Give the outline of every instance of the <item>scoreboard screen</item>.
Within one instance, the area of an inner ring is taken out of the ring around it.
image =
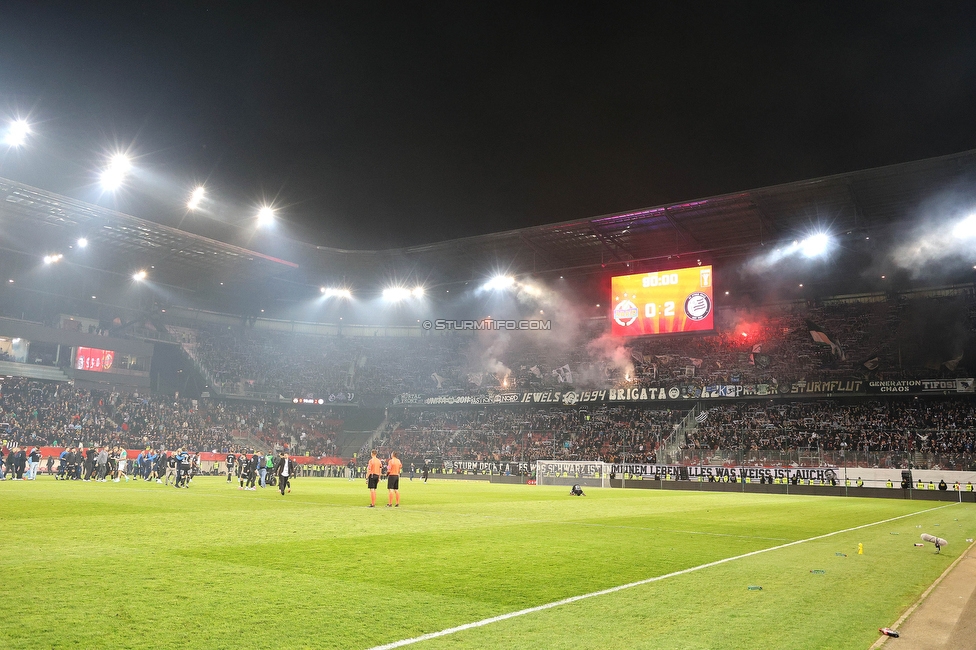
[[[114,351],[87,347],[78,347],[75,362],[75,369],[97,372],[107,372],[111,370],[114,364]]]
[[[616,336],[634,336],[709,331],[714,328],[714,312],[712,267],[708,265],[682,268],[658,272],[616,276],[611,279],[611,333]]]

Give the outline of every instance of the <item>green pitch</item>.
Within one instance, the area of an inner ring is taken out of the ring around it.
[[[910,517],[764,553],[419,643],[415,648],[867,648],[967,546],[964,538],[976,536],[976,507],[909,501],[631,490],[589,489],[585,498],[569,498],[567,488],[495,485],[479,482],[401,480],[401,509],[369,508],[364,481],[303,479],[284,498],[272,488],[256,492],[240,491],[217,478],[198,478],[190,489],[178,490],[139,481],[126,484],[61,482],[45,477],[33,482],[0,482],[0,648],[230,648],[253,647],[368,648],[833,532],[912,513]],[[923,531],[949,539],[942,555],[913,545]]]

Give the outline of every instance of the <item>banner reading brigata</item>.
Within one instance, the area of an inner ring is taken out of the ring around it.
[[[712,330],[714,309],[712,267],[708,265],[676,269],[665,271],[612,277],[611,282],[611,332],[617,336],[632,336],[707,331]]]
[[[74,367],[78,370],[82,370],[98,372],[110,371],[114,363],[114,351],[94,348],[82,347],[78,347]]]

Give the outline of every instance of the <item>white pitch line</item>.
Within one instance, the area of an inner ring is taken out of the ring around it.
[[[512,612],[507,613],[411,638],[373,647],[368,650],[390,650],[484,626],[510,619],[558,607],[587,599],[610,594],[686,574],[757,555],[878,525],[956,505],[952,503],[875,522],[853,527],[742,554],[669,573],[585,594],[574,596],[557,601]]]

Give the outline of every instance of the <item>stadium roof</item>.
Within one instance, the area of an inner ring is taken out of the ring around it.
[[[160,281],[182,287],[219,276],[244,281],[277,280],[316,285],[345,280],[348,284],[366,289],[396,279],[441,284],[462,282],[500,271],[511,273],[585,273],[628,263],[634,268],[652,267],[674,255],[696,254],[714,261],[741,256],[759,245],[793,238],[820,224],[838,233],[854,230],[869,232],[914,217],[925,202],[944,192],[976,189],[976,149],[945,156],[601,216],[398,249],[375,251],[334,249],[281,238],[272,243],[262,240],[262,252],[114,211],[0,178],[0,243],[7,251],[39,257],[84,236],[102,251],[91,264],[107,272],[126,274],[152,264]]]
[[[99,252],[89,264],[106,271],[128,274],[138,269],[155,265],[166,281],[175,284],[188,281],[202,273],[226,272],[246,277],[279,272],[284,269],[297,268],[297,264],[202,236],[0,178],[0,196],[4,197],[0,209],[0,241],[8,251],[36,257],[65,250],[75,245],[78,238],[85,238]]]

